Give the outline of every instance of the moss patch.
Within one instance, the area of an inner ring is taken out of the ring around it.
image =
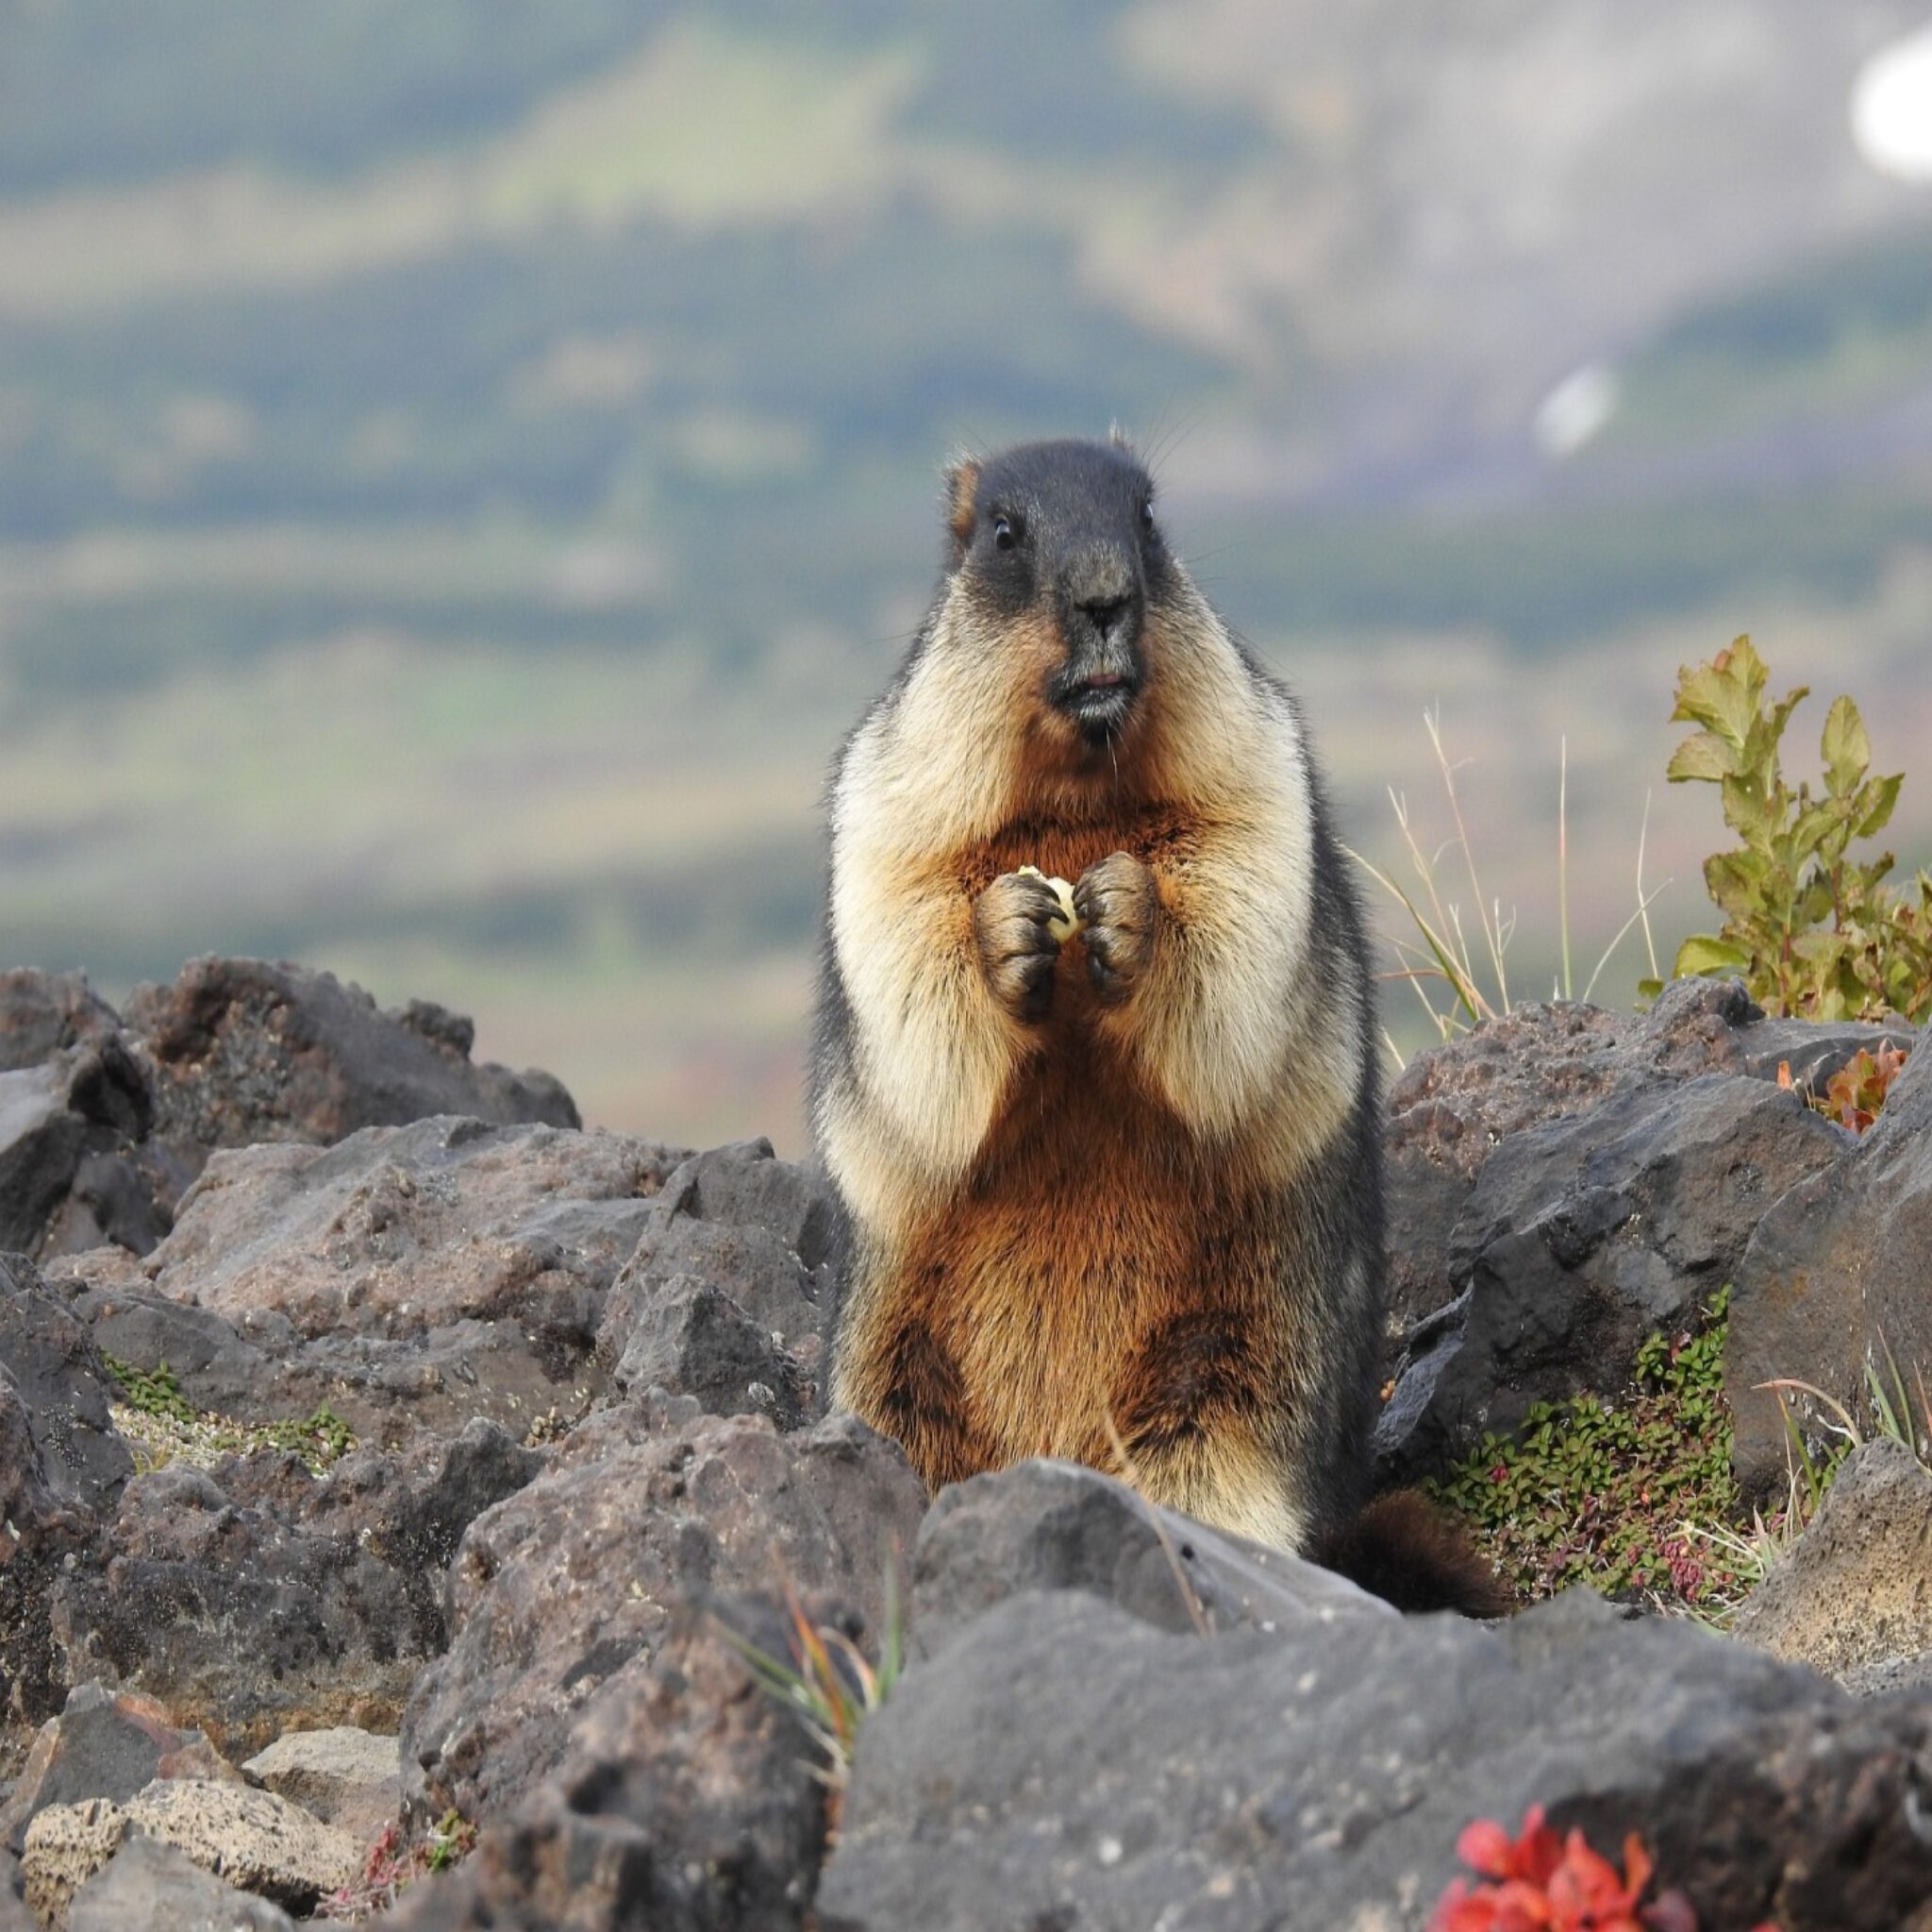
[[[1472,1455],[1425,1487],[1468,1520],[1479,1546],[1526,1602],[1580,1582],[1607,1594],[1641,1592],[1705,1613],[1732,1600],[1753,1580],[1749,1564],[1722,1542],[1687,1532],[1687,1525],[1730,1525],[1739,1518],[1740,1499],[1731,1469],[1732,1422],[1723,1391],[1723,1353],[1727,1327],[1728,1287],[1715,1296],[1693,1328],[1673,1335],[1654,1334],[1638,1348],[1628,1392],[1615,1407],[1593,1394],[1531,1406],[1518,1430],[1507,1436],[1489,1432]]]
[[[296,1455],[314,1474],[323,1474],[357,1446],[357,1439],[345,1422],[325,1403],[307,1417],[258,1424],[193,1407],[165,1360],[150,1371],[139,1369],[108,1355],[105,1363],[121,1388],[123,1400],[111,1409],[115,1426],[130,1444],[138,1468],[151,1471],[176,1459],[206,1468],[228,1455],[244,1456],[261,1449]]]

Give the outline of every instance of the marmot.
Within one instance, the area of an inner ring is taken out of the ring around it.
[[[1261,1542],[1320,1554],[1362,1541],[1384,1276],[1376,1035],[1364,924],[1293,698],[1222,623],[1162,539],[1150,475],[1119,438],[1029,444],[948,473],[945,571],[933,607],[892,681],[843,744],[830,795],[830,862],[809,1089],[814,1141],[845,1215],[850,1275],[835,1343],[832,1399],[901,1442],[930,1487],[1040,1455],[1128,1474],[1148,1498]],[[1383,1548],[1347,1563],[1391,1596]]]

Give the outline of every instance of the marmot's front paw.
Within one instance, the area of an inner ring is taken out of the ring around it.
[[[974,907],[974,929],[982,968],[994,996],[1015,1018],[1031,1024],[1044,1019],[1050,1009],[1060,941],[1057,928],[1062,918],[1062,906],[1051,883],[1034,870],[999,875],[981,892]]]
[[[1083,923],[1091,979],[1100,1000],[1111,1006],[1126,998],[1152,960],[1162,915],[1153,874],[1138,858],[1122,850],[1095,863],[1085,872],[1074,888],[1074,908]]]

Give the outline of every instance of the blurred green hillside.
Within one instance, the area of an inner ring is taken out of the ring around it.
[[[765,1130],[791,1143],[818,874],[817,796],[836,739],[915,625],[937,564],[936,470],[952,448],[1124,424],[1158,460],[1176,536],[1225,612],[1304,688],[1357,843],[1385,858],[1396,846],[1383,789],[1430,794],[1423,708],[1441,702],[1491,893],[1517,906],[1523,984],[1548,981],[1557,744],[1568,736],[1579,950],[1629,911],[1644,792],[1661,780],[1673,671],[1748,627],[1781,678],[1859,694],[1889,769],[1932,739],[1932,191],[1880,177],[1852,147],[1844,106],[1859,63],[1924,9],[1881,3],[1842,14],[1792,0],[1500,0],[1447,11],[1408,0],[1076,0],[943,7],[487,5],[481,0],[14,0],[0,29],[0,957],[89,971],[111,996],[209,949],[290,956],[475,1011],[482,1052],[557,1070],[594,1118],[693,1140]],[[1716,837],[1707,800],[1659,796],[1647,856],[1661,933],[1696,923],[1695,860]],[[1898,839],[1918,858],[1932,842],[1932,769],[1908,780]],[[1567,428],[1556,393],[1582,370],[1602,421]]]

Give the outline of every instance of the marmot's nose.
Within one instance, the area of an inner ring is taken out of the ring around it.
[[[1113,641],[1117,633],[1128,626],[1136,600],[1131,594],[1086,599],[1075,607],[1092,625],[1103,644]]]

